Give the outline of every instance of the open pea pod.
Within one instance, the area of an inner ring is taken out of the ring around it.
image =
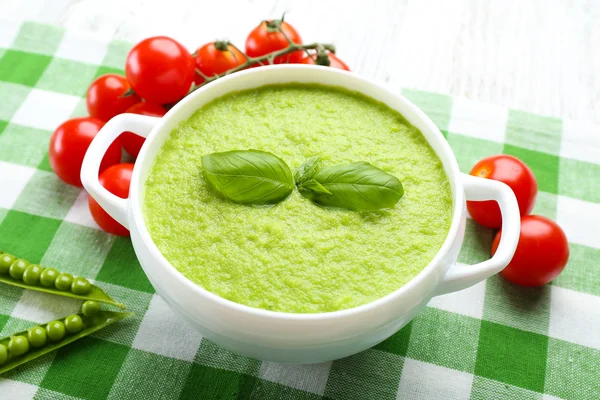
[[[125,310],[124,304],[117,302],[100,288],[92,284],[86,279],[81,277],[75,278],[71,275],[67,273],[61,273],[52,268],[44,268],[36,264],[30,264],[25,260],[16,258],[12,255],[0,251],[0,282],[27,289],[67,297],[83,300],[92,300],[112,305]],[[41,284],[45,281],[46,285]]]
[[[66,333],[62,339],[54,342],[48,340],[46,344],[41,347],[37,348],[27,346],[28,350],[24,354],[12,356],[8,352],[8,359],[2,364],[0,364],[0,375],[16,367],[60,348],[89,335],[107,326],[133,315],[133,313],[129,312],[99,311],[94,316],[86,316],[82,314],[77,314],[83,322],[83,326],[81,330],[72,334]],[[28,331],[22,331],[0,339],[0,344],[7,348],[11,338],[22,336],[27,337]],[[44,328],[45,324],[39,326]]]
[[[27,284],[21,280],[19,280],[7,275],[0,275],[0,282],[19,287],[31,290],[78,299],[83,300],[92,300],[115,306],[125,310],[125,305],[116,301],[102,290],[102,289],[95,285],[91,285],[90,291],[84,295],[74,293],[70,291],[63,291],[55,288],[42,286],[38,284],[34,285]]]

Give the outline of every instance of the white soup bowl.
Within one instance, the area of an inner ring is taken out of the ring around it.
[[[411,320],[434,296],[464,289],[502,270],[513,256],[519,237],[520,222],[518,206],[513,192],[505,184],[460,173],[454,154],[440,131],[424,113],[407,99],[355,74],[332,68],[303,65],[278,65],[247,70],[221,78],[200,88],[182,100],[161,119],[131,114],[121,114],[110,120],[95,137],[86,154],[81,172],[81,179],[85,188],[111,216],[130,230],[133,247],[142,267],[157,292],[170,306],[175,313],[182,317],[202,335],[223,347],[240,354],[264,360],[288,363],[316,363],[342,358],[370,348],[394,334]],[[191,282],[170,264],[154,243],[145,224],[143,205],[146,178],[159,149],[174,127],[191,116],[196,110],[212,100],[230,92],[268,85],[294,82],[313,83],[337,86],[361,93],[384,103],[404,116],[409,122],[420,130],[441,161],[451,186],[453,206],[451,227],[443,244],[436,256],[415,278],[392,293],[370,303],[353,308],[329,313],[299,314],[276,312],[253,308],[224,299]],[[503,236],[497,251],[491,259],[469,266],[456,263],[465,233],[466,213],[465,199],[478,201],[494,200],[499,203],[503,218]],[[128,199],[122,199],[105,190],[97,180],[100,162],[109,145],[124,131],[130,131],[147,138],[135,164]]]

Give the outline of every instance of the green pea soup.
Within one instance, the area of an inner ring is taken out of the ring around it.
[[[170,263],[192,282],[221,297],[256,308],[293,313],[320,313],[350,308],[371,302],[400,288],[427,266],[442,246],[451,223],[452,203],[450,186],[440,161],[421,133],[394,110],[366,96],[340,88],[310,84],[279,84],[231,93],[216,99],[200,108],[188,119],[173,129],[156,156],[147,178],[143,206],[146,225],[155,244]],[[203,176],[201,156],[210,152],[255,149],[271,152],[281,158],[294,170],[311,156],[320,155],[324,166],[366,161],[400,178],[406,194],[393,208],[365,212],[319,207],[295,191],[283,202],[270,206],[251,206],[234,203],[216,195]]]

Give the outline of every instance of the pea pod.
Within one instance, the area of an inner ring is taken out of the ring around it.
[[[133,315],[133,313],[127,312],[99,311],[92,316],[86,316],[80,313],[63,318],[60,322],[63,322],[68,319],[73,320],[82,320],[82,329],[72,334],[67,331],[63,338],[57,341],[47,340],[44,346],[37,348],[21,342],[27,342],[28,333],[31,329],[24,331],[15,333],[8,337],[0,338],[0,370],[0,374],[8,371],[31,360],[35,359],[89,335],[101,329],[118,321]],[[7,349],[12,340],[13,347],[18,343],[19,347],[16,355],[11,355],[9,350],[3,362],[3,348]],[[40,326],[42,328],[55,321],[52,321]]]
[[[5,283],[14,286],[37,291],[83,300],[92,300],[112,305],[125,310],[125,306],[121,303],[117,302],[100,288],[90,283],[87,279],[80,277],[73,278],[73,276],[67,273],[60,273],[52,268],[43,268],[35,264],[30,264],[26,261],[0,251],[0,283]]]

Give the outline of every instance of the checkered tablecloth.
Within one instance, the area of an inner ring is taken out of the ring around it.
[[[114,297],[127,304],[136,316],[0,377],[0,399],[221,399],[242,398],[265,399],[496,399],[600,398],[600,127],[585,123],[540,116],[458,98],[412,90],[401,92],[424,110],[443,131],[465,172],[480,158],[502,152],[518,156],[532,168],[538,180],[540,192],[534,212],[552,218],[563,227],[571,244],[571,260],[562,275],[548,286],[534,289],[517,287],[497,277],[457,293],[435,298],[407,327],[374,348],[345,359],[317,365],[293,366],[260,361],[235,355],[202,338],[175,315],[155,293],[138,264],[129,239],[111,236],[98,229],[88,213],[87,194],[58,180],[49,167],[47,149],[52,130],[69,117],[85,115],[84,98],[87,86],[97,75],[122,71],[129,44],[30,22],[19,23],[4,21],[0,23],[0,248],[29,260],[93,279]],[[80,302],[1,285],[0,290],[0,337],[75,311]],[[469,221],[460,263],[474,263],[488,258],[493,232]]]

